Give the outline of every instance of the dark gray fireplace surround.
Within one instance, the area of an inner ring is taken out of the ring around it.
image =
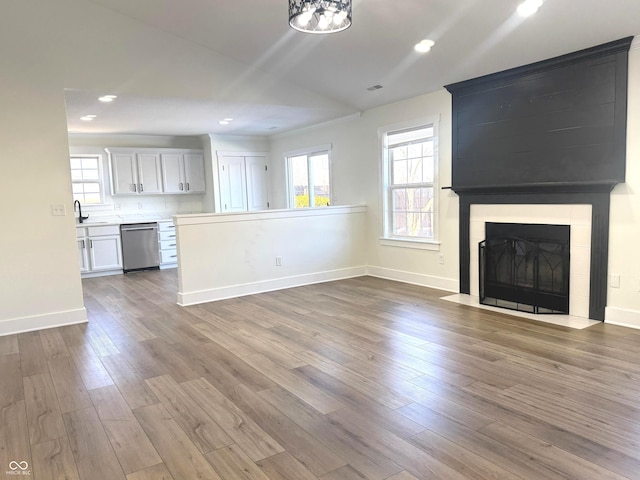
[[[469,237],[471,204],[588,204],[592,206],[589,318],[603,321],[606,307],[610,193],[615,185],[625,181],[628,62],[628,53],[632,37],[540,62],[446,86],[452,97],[452,188],[459,196],[460,293],[470,294],[470,250]]]

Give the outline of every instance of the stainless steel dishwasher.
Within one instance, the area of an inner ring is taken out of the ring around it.
[[[132,271],[152,269],[159,269],[158,222],[151,222],[147,223],[121,224],[121,235],[123,259],[123,272],[127,273]]]

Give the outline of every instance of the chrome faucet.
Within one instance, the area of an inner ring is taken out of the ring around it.
[[[74,213],[76,210],[76,205],[77,207],[77,211],[79,212],[78,221],[80,223],[84,223],[82,222],[90,217],[88,216],[84,216],[82,215],[81,204],[79,200],[75,200],[77,201],[74,201]]]

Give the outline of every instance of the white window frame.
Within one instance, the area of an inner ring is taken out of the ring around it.
[[[380,245],[428,250],[439,250],[440,246],[439,237],[439,178],[438,174],[439,158],[439,149],[438,145],[440,116],[426,117],[406,122],[381,127],[378,132],[380,159],[380,169],[382,209],[382,231],[379,241]],[[433,155],[434,167],[432,189],[433,187],[433,238],[417,237],[400,237],[392,234],[391,187],[391,166],[386,141],[387,135],[398,131],[416,129],[427,126],[433,126]]]
[[[292,157],[307,156],[307,163],[309,187],[309,207],[299,207],[302,208],[323,208],[312,206],[314,203],[314,198],[312,194],[312,188],[313,168],[310,162],[310,157],[320,154],[327,154],[328,158],[329,178],[329,205],[333,205],[333,191],[332,168],[332,144],[321,145],[285,152],[284,156],[286,168],[287,186],[287,200],[288,208],[295,209],[295,194],[291,170],[292,170],[290,162]]]
[[[72,180],[72,184],[91,183],[98,183],[100,190],[100,202],[91,204],[86,203],[82,203],[84,209],[85,205],[88,208],[106,206],[105,178],[104,171],[104,155],[97,153],[70,153],[69,157],[70,161],[74,158],[96,158],[98,166],[98,181],[87,182],[79,180]],[[73,191],[72,196],[73,198]]]

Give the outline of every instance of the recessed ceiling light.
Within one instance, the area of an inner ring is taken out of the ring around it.
[[[231,122],[233,119],[234,118],[225,118],[224,121]]]
[[[532,15],[536,13],[543,3],[543,0],[526,0],[518,6],[517,11],[519,15],[523,17],[527,17]]]
[[[80,119],[84,121],[91,121],[95,119],[96,117],[96,115],[86,115],[80,118]]]
[[[228,125],[229,123],[229,121],[225,120],[221,120],[220,122],[219,120],[219,124],[224,125]]]
[[[414,46],[414,48],[417,52],[422,53],[428,53],[435,44],[433,40],[425,39],[420,42]]]
[[[117,98],[117,96],[115,95],[106,95],[98,98],[99,101],[106,103],[112,102],[113,100]]]

